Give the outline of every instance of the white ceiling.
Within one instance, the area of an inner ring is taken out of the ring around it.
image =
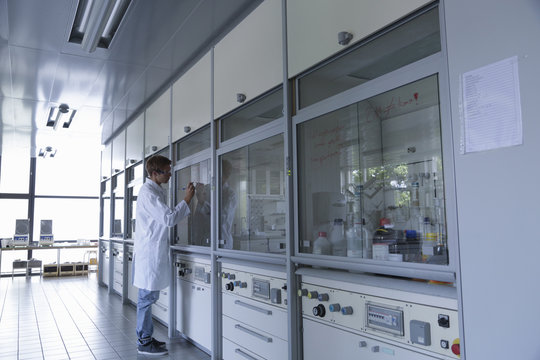
[[[102,143],[110,140],[111,136],[131,120],[169,84],[183,72],[215,42],[259,4],[263,0],[133,0],[127,14],[108,50],[99,48],[93,53],[84,53],[80,46],[67,41],[75,14],[78,0],[0,0],[0,106],[1,128],[0,147],[2,155],[14,147],[28,150],[32,157],[42,144],[36,143],[36,139],[45,138],[54,142],[53,129],[45,127],[50,106],[64,103],[78,111],[70,128],[58,131],[88,133],[101,132]]]

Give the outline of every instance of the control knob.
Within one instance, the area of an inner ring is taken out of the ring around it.
[[[226,290],[233,291],[234,289],[234,284],[231,282],[227,283],[225,286]]]
[[[308,294],[308,290],[306,289],[298,289],[297,293],[299,297],[306,296]]]
[[[341,308],[341,313],[344,315],[349,315],[353,314],[353,308],[351,306],[348,306]]]
[[[232,274],[232,273],[228,275],[228,279],[233,280],[235,280],[235,274]]]
[[[318,300],[321,301],[328,301],[329,299],[329,295],[325,293],[321,294],[318,295]]]
[[[318,292],[316,291],[310,291],[307,296],[310,299],[317,299],[318,297]]]
[[[313,307],[312,311],[314,316],[324,317],[326,313],[326,311],[324,305],[320,304],[314,307]]]
[[[333,304],[329,305],[329,311],[332,312],[339,312],[341,309],[340,305],[336,303],[337,304]]]

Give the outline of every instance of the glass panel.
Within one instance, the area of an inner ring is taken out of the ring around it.
[[[279,88],[250,103],[239,110],[224,118],[220,121],[221,129],[221,141],[225,141],[253,129],[277,119],[283,117],[283,91],[281,86]]]
[[[124,204],[125,182],[125,177],[124,173],[120,173],[113,178],[113,183],[115,184],[114,195],[114,213],[112,231],[112,237],[123,237]]]
[[[299,109],[361,84],[440,51],[441,47],[438,14],[438,8],[433,9],[371,41],[299,79]]]
[[[207,149],[211,146],[210,127],[208,126],[193,134],[188,136],[181,140],[177,143],[176,152],[176,159],[180,160],[203,150]]]
[[[108,180],[101,183],[102,193],[102,224],[103,226],[99,235],[108,239],[111,235],[110,217],[111,205],[111,191],[110,187],[112,181]]]
[[[196,188],[196,192],[189,205],[191,214],[179,222],[176,227],[176,244],[183,245],[210,246],[210,223],[211,215],[210,211],[211,207],[210,164],[210,159],[201,162],[184,168],[176,172],[176,205],[183,200],[185,193],[185,187],[189,182],[193,182]]]
[[[97,215],[99,210],[99,203],[98,199],[75,199],[35,198],[35,224],[39,224],[41,219],[53,219],[53,233],[55,242],[59,241],[85,239],[97,239],[97,230],[99,226],[99,219]],[[39,239],[40,226],[34,226],[34,239]]]
[[[135,238],[136,213],[136,208],[137,198],[139,191],[142,186],[143,182],[141,182],[129,187],[127,193],[127,200],[126,198],[128,209],[128,217],[129,221],[127,233],[126,238],[134,240]]]
[[[0,193],[14,193],[29,194],[30,163],[30,153],[23,149],[15,149],[6,151],[5,147],[0,159],[1,166],[0,173]],[[94,180],[94,188],[95,186],[95,178]]]
[[[28,200],[24,199],[0,199],[0,238],[13,238],[15,231],[15,227],[16,219],[28,219]]]
[[[370,258],[371,259],[448,264],[441,148],[441,137],[437,75],[426,78],[334,111],[298,125],[300,250],[305,253]]]
[[[225,154],[220,157],[220,164],[222,184],[220,198],[220,248],[233,249],[256,252],[275,253],[286,253],[286,230],[285,226],[286,204],[284,193],[284,145],[283,136],[281,134]]]

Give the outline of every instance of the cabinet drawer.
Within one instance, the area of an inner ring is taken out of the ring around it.
[[[426,4],[432,0],[389,0],[385,1],[351,0],[315,1],[309,0],[287,0],[288,69],[290,78],[349,46],[383,28]],[[351,33],[353,37],[350,43],[344,46],[338,43],[338,33],[344,31]]]
[[[227,316],[223,316],[223,336],[233,342],[240,345],[246,349],[266,359],[273,359],[280,360],[288,358],[288,345],[287,341],[244,323],[231,318]]]
[[[223,314],[255,327],[262,329],[267,332],[282,337],[287,338],[287,313],[281,309],[256,301],[246,298],[233,295],[227,293],[223,293],[222,300]]]
[[[237,360],[241,359],[252,360],[264,360],[263,358],[246,349],[243,347],[236,344],[225,338],[223,340],[223,360]]]

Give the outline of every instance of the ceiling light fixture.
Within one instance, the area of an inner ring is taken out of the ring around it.
[[[45,148],[41,148],[39,151],[39,152],[38,156],[43,158],[52,157],[50,158],[55,157],[57,150],[58,149],[55,149],[50,146],[46,146]]]
[[[77,9],[70,35],[69,42],[80,44],[85,51],[90,53],[95,51],[97,47],[104,48],[108,48],[122,21],[132,0],[79,0]]]
[[[61,128],[69,128],[75,114],[77,110],[70,109],[67,104],[62,104],[57,107],[52,107],[49,112],[49,116],[46,125],[53,128],[56,131],[61,124]],[[65,122],[64,119],[68,119]]]

